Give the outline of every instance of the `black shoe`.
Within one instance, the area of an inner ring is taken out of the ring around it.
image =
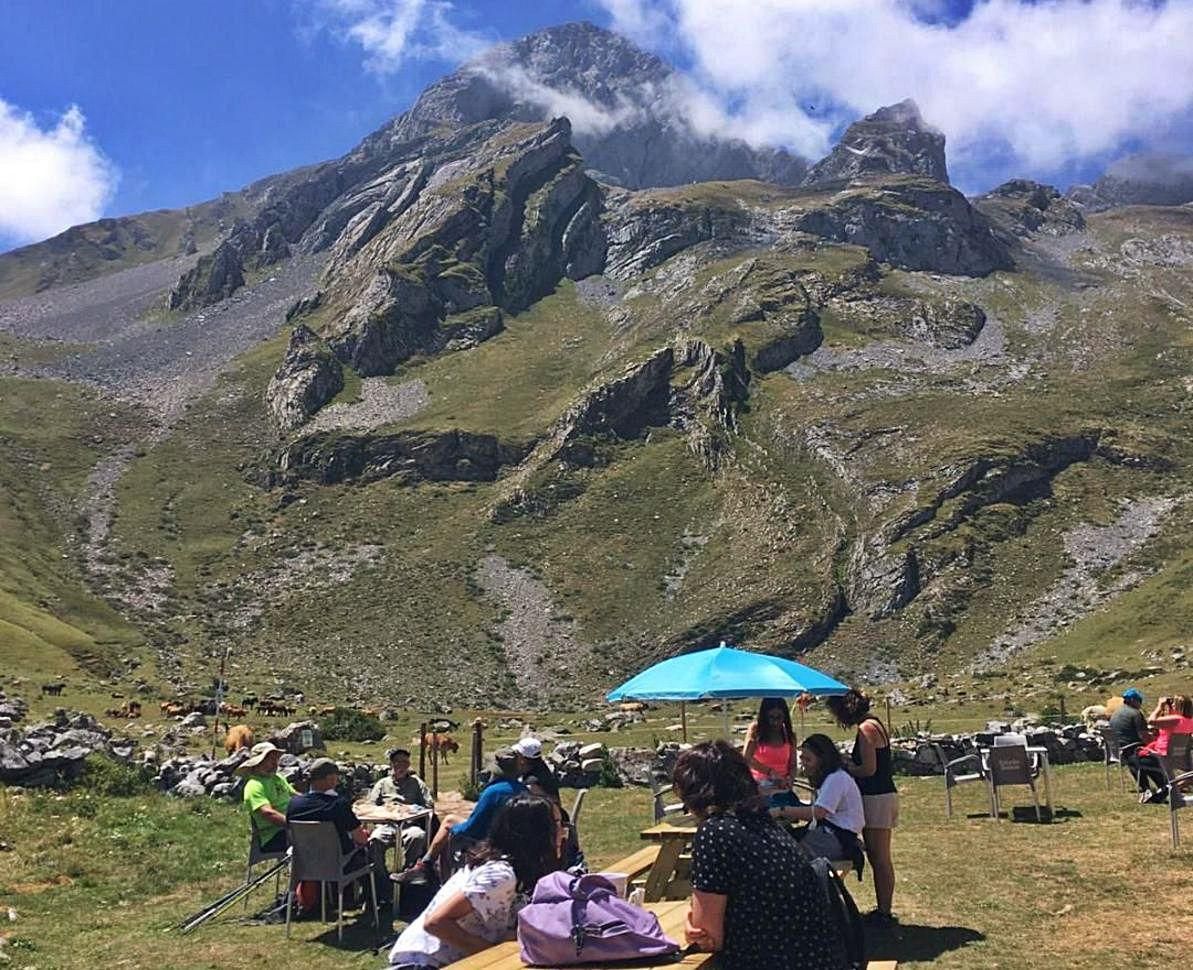
[[[863,922],[876,928],[880,928],[893,926],[898,923],[898,919],[895,915],[874,909],[862,915]]]

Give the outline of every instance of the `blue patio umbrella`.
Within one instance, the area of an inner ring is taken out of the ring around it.
[[[655,700],[682,701],[706,699],[733,699],[774,696],[796,696],[803,693],[822,696],[846,693],[847,686],[817,670],[784,658],[734,648],[722,643],[719,647],[677,656],[653,665],[607,694],[607,700]]]

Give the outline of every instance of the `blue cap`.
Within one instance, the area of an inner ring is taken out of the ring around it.
[[[1123,692],[1122,697],[1125,701],[1137,701],[1142,703],[1144,699],[1144,695],[1136,688],[1132,687]]]

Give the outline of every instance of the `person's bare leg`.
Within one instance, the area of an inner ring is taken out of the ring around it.
[[[892,911],[893,895],[895,883],[895,877],[891,850],[893,829],[878,829],[867,827],[863,829],[863,838],[873,874],[878,912],[889,916]]]
[[[438,859],[444,850],[450,839],[452,826],[462,820],[456,815],[448,815],[443,820],[421,860],[432,862]]]

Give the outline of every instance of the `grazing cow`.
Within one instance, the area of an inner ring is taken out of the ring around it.
[[[254,743],[254,736],[251,728],[243,724],[238,724],[229,728],[224,743],[226,753],[230,756],[237,750],[241,748],[251,748]]]
[[[221,702],[220,707],[220,713],[231,717],[244,718],[247,714],[245,707],[230,704],[226,702]]]
[[[438,733],[429,733],[423,739],[423,746],[427,752],[438,755],[440,761],[445,765],[449,763],[447,757],[448,753],[455,753],[459,751],[459,743],[449,735]],[[419,738],[414,738],[411,743],[416,746],[419,742]]]
[[[46,683],[41,686],[42,695],[61,696],[66,686],[64,682],[56,682],[54,683]]]
[[[1092,729],[1099,721],[1108,721],[1108,715],[1107,708],[1103,705],[1089,705],[1081,711],[1081,717],[1087,729]]]
[[[247,709],[252,709],[256,707],[258,703],[258,699],[256,694],[249,694],[242,697],[241,706]]]
[[[109,709],[105,712],[107,716],[115,718],[135,719],[142,717],[142,707],[140,703],[136,701],[127,701],[122,707]]]

